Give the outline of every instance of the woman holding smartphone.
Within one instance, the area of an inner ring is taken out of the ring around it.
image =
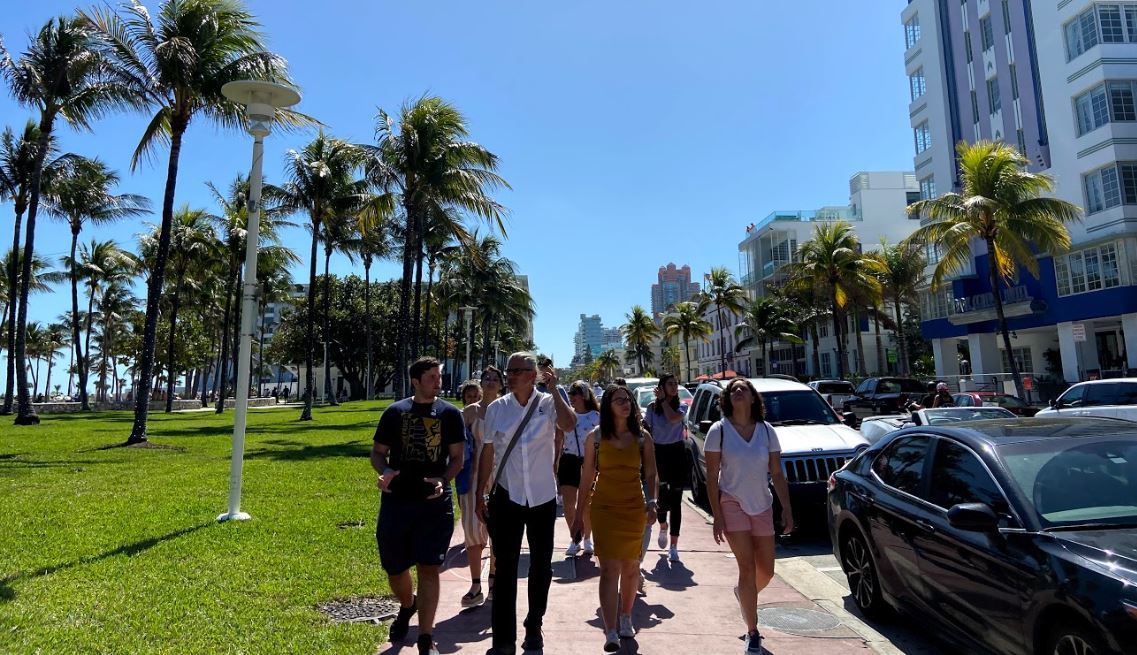
[[[658,522],[659,526],[658,545],[661,550],[669,545],[669,559],[673,562],[679,562],[678,547],[682,518],[683,490],[689,468],[689,458],[686,444],[685,420],[687,407],[679,402],[678,381],[674,374],[663,374],[656,389],[656,398],[648,407],[645,414],[645,423],[654,444],[660,484]]]
[[[562,496],[565,519],[571,533],[575,521],[584,455],[584,444],[588,435],[600,422],[599,404],[590,385],[581,379],[571,384],[568,390],[569,401],[577,416],[577,424],[572,433],[564,435],[563,445],[557,469],[559,492]],[[590,554],[594,551],[591,539],[591,522],[587,514],[582,517],[582,534],[573,534],[572,541],[565,552],[567,556],[572,557],[581,553]]]

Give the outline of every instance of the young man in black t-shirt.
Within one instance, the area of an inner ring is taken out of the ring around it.
[[[439,573],[453,533],[454,515],[450,483],[462,468],[464,449],[464,427],[460,411],[453,405],[438,398],[441,387],[440,362],[433,358],[422,358],[409,366],[409,375],[414,395],[393,404],[384,411],[375,433],[371,461],[374,468],[380,475],[378,486],[382,493],[376,535],[381,564],[388,575],[391,588],[402,606],[390,629],[390,641],[399,642],[406,638],[411,616],[419,611],[419,655],[438,655],[431,636],[439,597]],[[416,567],[419,581],[419,596],[413,594],[412,566]]]

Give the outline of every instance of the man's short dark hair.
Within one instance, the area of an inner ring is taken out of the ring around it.
[[[422,357],[412,363],[408,369],[409,377],[414,380],[421,380],[422,375],[433,368],[437,368],[441,366],[441,362],[437,359],[433,357]]]
[[[614,380],[614,384],[621,387],[626,387],[627,383],[625,379],[623,378],[617,378]]]

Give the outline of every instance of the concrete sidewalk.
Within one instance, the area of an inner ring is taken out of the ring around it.
[[[643,567],[647,573],[646,595],[637,600],[632,618],[639,632],[634,640],[624,640],[621,653],[696,653],[703,655],[744,652],[740,637],[745,631],[733,593],[738,570],[727,545],[715,545],[709,521],[687,499],[680,553],[682,563],[671,563],[655,545],[655,534]],[[594,557],[564,558],[563,549],[570,541],[564,519],[558,518],[553,566],[554,576],[544,623],[545,655],[575,655],[579,653],[602,653],[603,637],[598,608],[598,569]],[[767,653],[789,655],[871,653],[866,641],[817,604],[777,577],[759,596],[759,623]],[[489,605],[462,611],[459,598],[468,590],[469,574],[460,525],[456,527],[453,543],[441,581],[441,597],[434,637],[441,653],[485,653],[491,646]],[[520,625],[527,607],[526,582],[527,555],[522,554],[518,595],[518,653],[524,632]],[[406,645],[384,645],[380,653],[413,655],[417,633],[413,623]],[[483,588],[488,570],[488,559],[483,565]]]

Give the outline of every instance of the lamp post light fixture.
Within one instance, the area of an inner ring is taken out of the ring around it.
[[[270,133],[276,109],[294,106],[302,98],[295,88],[271,82],[252,80],[240,80],[227,83],[221,89],[227,99],[246,106],[247,130],[254,138],[247,213],[247,241],[242,299],[241,325],[233,432],[228,510],[217,517],[218,521],[251,519],[250,514],[240,511],[244,445],[247,416],[255,307],[257,288],[257,262],[262,183],[263,151],[263,139]]]

